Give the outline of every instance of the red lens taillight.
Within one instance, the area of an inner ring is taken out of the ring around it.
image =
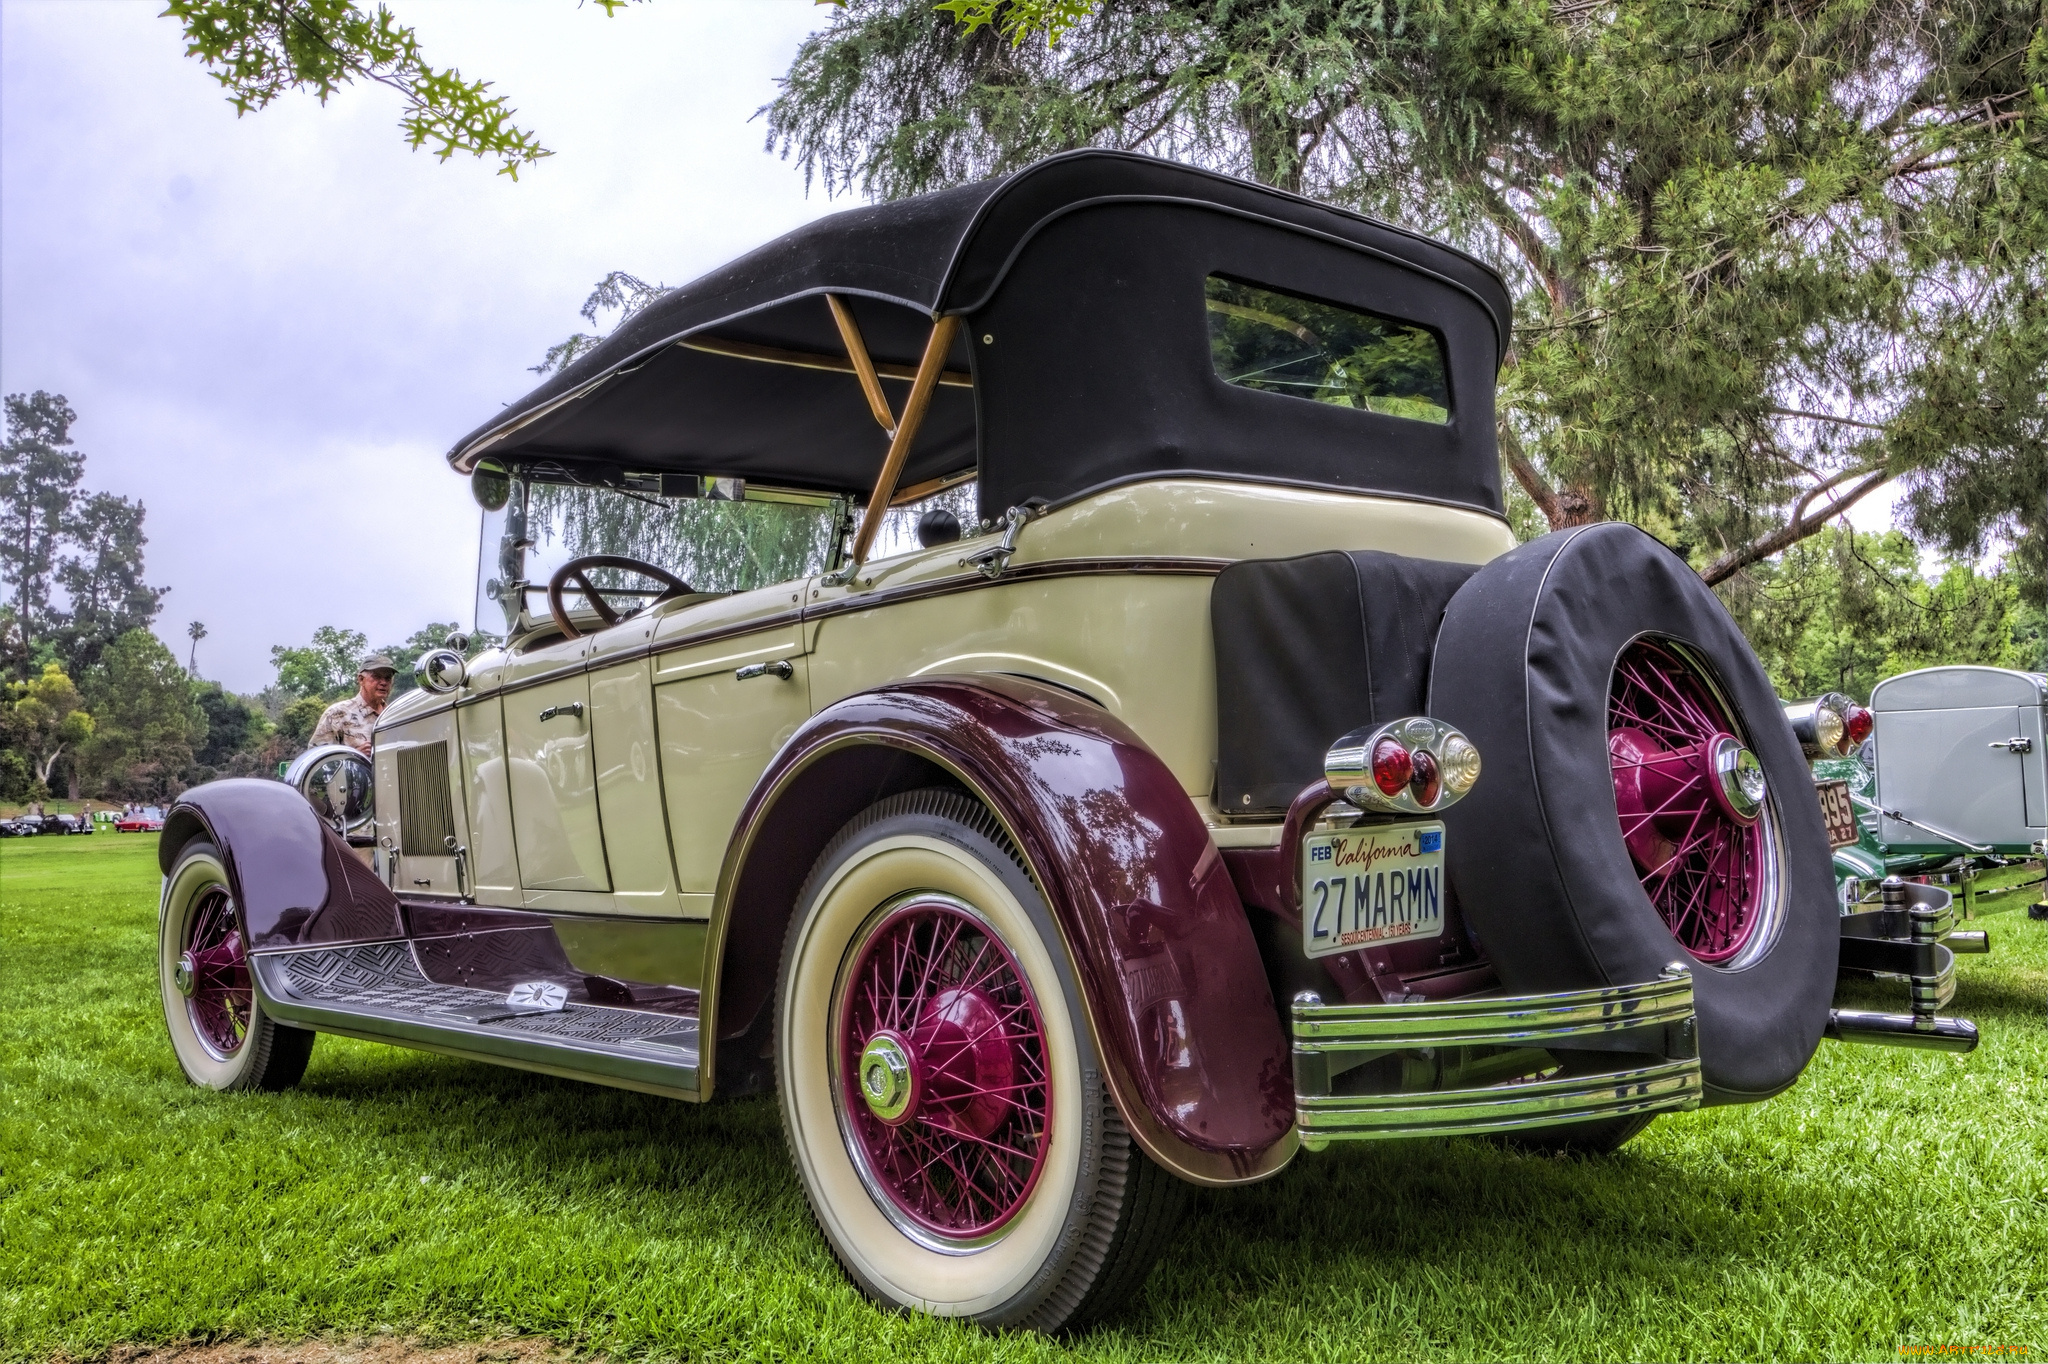
[[[1874,727],[1874,716],[1868,709],[1859,705],[1852,705],[1845,712],[1843,717],[1849,747],[1859,745],[1869,737]]]
[[[1390,798],[1398,796],[1410,783],[1415,773],[1414,761],[1407,749],[1394,738],[1382,738],[1374,749],[1372,757],[1372,770],[1375,783],[1384,794]]]
[[[1411,793],[1418,804],[1425,808],[1434,807],[1441,793],[1441,769],[1434,755],[1425,749],[1417,749],[1412,754],[1412,774],[1410,782]]]

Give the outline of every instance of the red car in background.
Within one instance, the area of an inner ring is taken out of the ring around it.
[[[152,806],[124,813],[116,819],[114,826],[116,832],[128,833],[137,832],[161,832],[164,826],[164,813],[160,808]]]

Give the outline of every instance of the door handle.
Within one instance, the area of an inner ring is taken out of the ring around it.
[[[563,715],[580,719],[584,711],[584,703],[573,701],[559,705],[548,707],[539,712],[538,721],[545,722]]]
[[[2027,754],[2033,752],[2033,743],[2031,738],[2026,736],[2018,736],[2002,741],[1993,741],[1987,746],[1993,749],[2004,749],[2010,753],[2016,755]]]
[[[769,662],[746,665],[736,669],[734,675],[735,681],[744,681],[771,675],[781,680],[790,680],[794,671],[793,665],[788,659],[780,659]]]

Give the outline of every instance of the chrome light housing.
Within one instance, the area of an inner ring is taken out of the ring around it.
[[[292,762],[285,775],[286,783],[301,792],[324,822],[344,835],[358,831],[375,819],[372,759],[352,748],[342,745],[328,745],[306,751]]]
[[[466,664],[461,654],[454,649],[444,647],[431,650],[420,657],[414,669],[416,679],[422,688],[435,694],[448,694],[461,686],[466,677]]]
[[[1782,703],[1786,718],[1809,761],[1839,758],[1848,755],[1870,733],[1870,713],[1844,693],[1831,692],[1815,697]]]
[[[1480,774],[1481,762],[1477,747],[1459,731],[1441,720],[1417,716],[1354,731],[1341,738],[1326,754],[1325,775],[1332,790],[1360,809],[1385,813],[1426,814],[1448,809],[1472,789]]]

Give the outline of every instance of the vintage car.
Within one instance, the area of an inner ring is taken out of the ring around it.
[[[116,832],[159,832],[164,828],[165,816],[159,807],[151,806],[124,812],[112,820]]]
[[[19,816],[8,822],[7,836],[72,835],[91,835],[94,831],[93,822],[84,816],[59,813],[50,813],[38,816],[31,814]]]
[[[1897,875],[1954,888],[1966,918],[1974,911],[1980,873],[2042,857],[2048,833],[2048,754],[2042,737],[2048,706],[2048,675],[1976,665],[1958,665],[1918,670],[1881,681],[1867,710],[1837,693],[1786,707],[1796,733],[1806,736],[1801,724],[1818,725],[1823,740],[1836,732],[1825,713],[1831,707],[1846,717],[1840,741],[1810,748],[1825,804],[1837,804],[1855,819],[1853,829],[1836,835],[1835,875],[1844,912],[1875,899],[1885,876]],[[1890,761],[1879,762],[1880,734]],[[1806,718],[1818,706],[1819,720]]]
[[[826,217],[665,296],[452,449],[484,508],[478,640],[421,660],[422,689],[389,705],[367,762],[347,748],[306,754],[283,783],[227,779],[188,792],[163,832],[162,993],[177,1059],[195,1083],[229,1090],[292,1085],[323,1030],[699,1101],[774,1091],[796,1171],[827,1243],[879,1303],[1050,1330],[1090,1320],[1133,1291],[1171,1235],[1188,1187],[1249,1185],[1338,1140],[1466,1134],[1611,1149],[1663,1112],[1765,1099],[1793,1085],[1824,1036],[1967,1050],[1968,1021],[1936,1016],[1946,895],[1916,887],[1867,941],[1915,990],[1909,1015],[1833,1009],[1841,935],[1822,820],[1799,744],[1731,618],[1687,564],[1633,526],[1594,524],[1518,546],[1503,516],[1493,392],[1511,323],[1508,292],[1488,267],[1429,239],[1273,190],[1138,156],[1090,151],[1052,158],[998,180]]]

